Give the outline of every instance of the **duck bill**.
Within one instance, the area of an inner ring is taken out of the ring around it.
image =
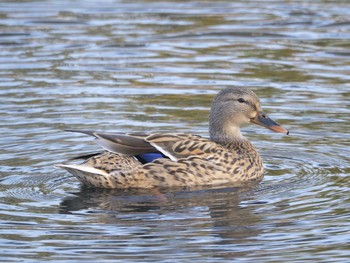
[[[261,111],[255,117],[251,119],[251,122],[269,129],[276,132],[281,133],[289,134],[289,131],[281,126],[281,125],[269,118],[265,113]]]

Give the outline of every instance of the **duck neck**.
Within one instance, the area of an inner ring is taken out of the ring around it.
[[[235,126],[219,126],[211,125],[209,131],[210,135],[210,139],[215,142],[222,145],[227,145],[238,142],[246,141],[246,138],[242,135],[239,127]]]

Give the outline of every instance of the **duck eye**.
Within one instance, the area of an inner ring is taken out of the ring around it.
[[[240,98],[239,97],[238,102],[243,103],[247,102],[242,98]]]

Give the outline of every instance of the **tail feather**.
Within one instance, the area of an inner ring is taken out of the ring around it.
[[[67,170],[67,171],[72,174],[84,184],[89,186],[105,188],[116,188],[115,184],[109,175],[106,171],[89,166],[76,164],[59,164],[54,166],[60,168]]]

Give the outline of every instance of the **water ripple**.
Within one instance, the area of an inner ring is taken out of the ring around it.
[[[306,262],[344,262],[348,260],[349,200],[349,84],[349,3],[345,1],[270,1],[263,4],[253,1],[190,1],[133,3],[111,0],[102,1],[46,1],[4,1],[0,7],[0,69],[1,164],[0,171],[0,255],[4,262],[74,261],[95,262],[199,261],[212,262]],[[191,189],[173,189],[157,193],[146,190],[123,191],[81,188],[77,180],[52,166],[77,155],[101,150],[87,137],[64,132],[68,128],[90,129],[126,132],[133,131],[185,131],[207,136],[207,119],[212,96],[229,84],[250,87],[260,96],[264,111],[292,131],[288,137],[256,127],[244,126],[244,133],[258,148],[264,160],[266,172],[264,181],[260,185],[245,188]]]

